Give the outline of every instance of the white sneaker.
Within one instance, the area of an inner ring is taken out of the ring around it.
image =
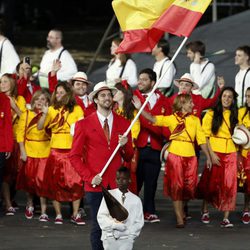
[[[50,221],[50,220],[47,214],[43,214],[39,217],[39,221],[42,222],[46,222]]]
[[[58,225],[63,224],[63,219],[61,214],[60,214],[56,216],[54,223]]]

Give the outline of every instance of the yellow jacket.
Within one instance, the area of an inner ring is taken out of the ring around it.
[[[131,130],[131,135],[134,142],[135,138],[136,140],[140,132],[140,122],[138,118],[132,127]],[[115,111],[116,113],[124,117],[123,112],[123,108],[120,108],[120,107],[116,110]],[[134,118],[137,114],[137,111],[135,109],[134,114]],[[131,121],[132,123],[132,120]]]
[[[196,140],[199,145],[207,143],[206,142],[206,140],[205,135],[202,129],[199,118],[193,115],[190,115],[185,118],[184,122],[185,124],[185,128],[181,133],[176,136],[174,136],[168,149],[168,151],[172,153],[180,156],[187,157],[195,156],[194,140],[195,141]],[[156,120],[157,121],[153,124],[157,126],[169,127],[169,128],[171,132],[172,133],[179,123],[179,122],[175,115],[173,114],[169,116],[155,116]]]
[[[26,110],[26,102],[23,96],[17,96],[17,99],[16,97],[15,102],[18,107],[23,114]],[[16,113],[16,112],[12,110],[12,122],[13,128],[14,138],[16,138],[17,129],[19,120],[19,118]]]
[[[69,111],[66,111],[63,107],[57,110],[52,107],[53,106],[49,107],[48,113],[46,119],[45,124],[48,124],[48,129],[51,129],[51,145],[50,143],[51,148],[64,149],[70,149],[72,144],[72,137],[70,134],[70,128],[72,124],[73,124],[81,118],[83,118],[84,113],[81,107],[75,104],[73,112],[69,113]]]
[[[245,116],[246,108],[247,107],[242,107],[244,108],[240,108],[238,112],[239,125],[243,125],[250,130],[250,118],[249,114],[246,114]],[[250,150],[250,149],[244,149],[242,148],[241,152],[242,156],[246,158],[248,153]]]
[[[219,132],[215,135],[213,134],[211,130],[212,126],[213,112],[212,110],[209,110],[205,115],[202,121],[202,127],[205,133],[206,137],[209,137],[209,141],[212,149],[214,152],[225,153],[230,153],[238,151],[232,139],[232,137],[229,130],[230,126],[230,117],[231,111],[229,110],[224,111],[223,114],[225,121],[223,121],[221,126],[218,131]]]
[[[50,150],[50,139],[48,135],[46,134],[45,129],[41,130],[37,130],[37,123],[40,117],[40,115],[35,113],[34,111],[28,110],[26,112],[22,113],[22,114],[19,120],[17,130],[17,142],[24,142],[25,146],[25,149],[27,156],[34,158],[45,158],[49,156]]]

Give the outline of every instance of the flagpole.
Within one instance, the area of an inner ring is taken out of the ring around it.
[[[127,136],[129,133],[134,124],[137,120],[145,107],[149,101],[150,98],[153,94],[159,85],[162,79],[170,67],[173,63],[175,59],[186,42],[188,38],[189,37],[185,37],[179,47],[170,61],[169,65],[168,66],[165,71],[159,79],[154,86],[152,90],[148,95],[148,96],[143,104],[137,114],[134,118],[130,125],[126,131],[123,135],[123,136]],[[101,176],[103,175],[106,170],[113,159],[117,152],[121,146],[122,145],[118,144],[107,162],[100,173],[98,174]]]

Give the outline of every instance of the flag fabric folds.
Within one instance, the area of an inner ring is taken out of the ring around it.
[[[164,33],[165,31],[175,35],[188,37],[200,19],[212,0],[113,0],[112,5],[122,30],[124,34],[124,38],[117,52],[122,53],[145,52],[150,52]]]

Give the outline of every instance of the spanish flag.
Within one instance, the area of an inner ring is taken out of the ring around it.
[[[211,2],[213,0],[113,0],[112,5],[117,18],[125,37],[119,47],[117,52],[122,53],[145,52],[150,52],[165,32],[168,32],[175,35],[180,36],[188,37]]]

